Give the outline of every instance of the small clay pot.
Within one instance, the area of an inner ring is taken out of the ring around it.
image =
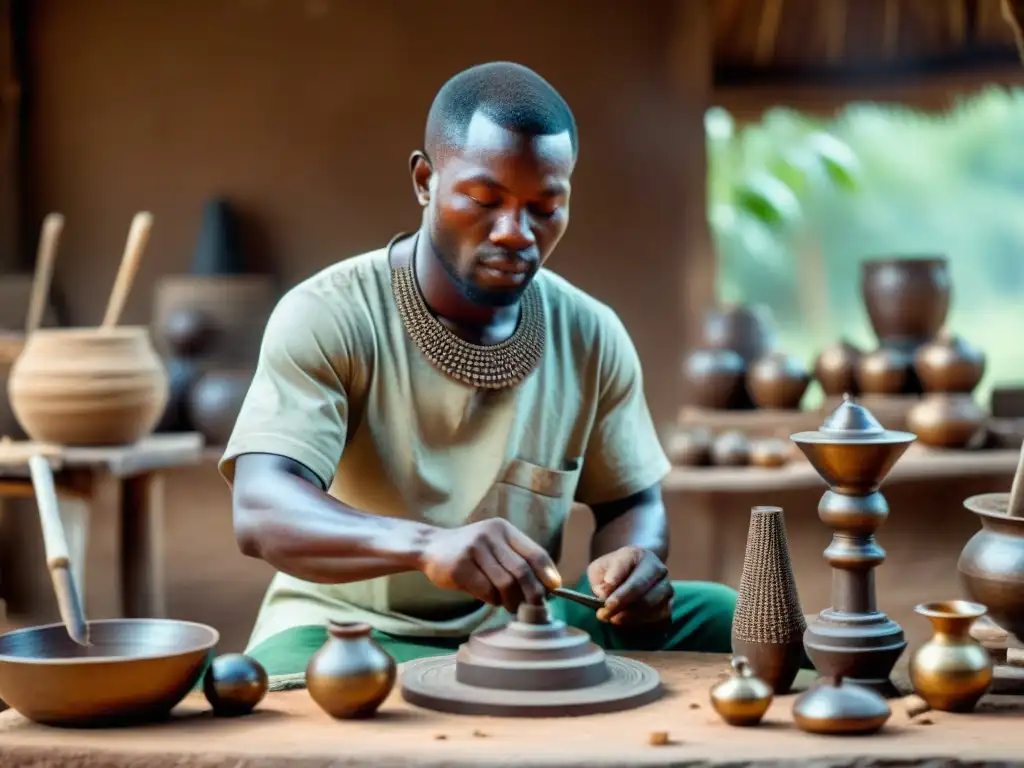
[[[762,305],[731,305],[713,310],[706,316],[703,331],[703,341],[705,346],[714,349],[727,349],[735,351],[747,362],[751,362],[768,354],[774,350],[776,343],[776,332],[773,318],[769,309]]]
[[[188,398],[188,410],[190,419],[195,429],[201,433],[209,444],[220,447],[227,443],[251,383],[253,371],[248,368],[210,370],[200,378],[192,388]]]
[[[861,392],[857,380],[857,369],[864,352],[845,340],[841,340],[822,351],[814,363],[814,378],[819,382],[825,395],[836,397],[846,394],[857,395]]]
[[[946,448],[961,448],[967,445],[978,432],[983,429],[988,418],[987,414],[973,399],[970,394],[957,394],[933,393],[926,396],[907,412],[907,428],[917,435],[922,445]]]
[[[757,406],[763,408],[789,410],[797,409],[809,385],[810,375],[807,369],[796,359],[777,351],[761,358],[752,365],[748,373],[746,385],[752,399]]]
[[[688,355],[684,364],[684,374],[691,403],[702,408],[720,410],[738,407],[746,399],[745,378],[747,364],[737,352],[727,349],[698,349]]]
[[[984,352],[965,341],[962,337],[944,331],[932,341],[920,348],[916,353],[914,362],[915,370],[926,392],[971,393],[982,379],[987,361]]]
[[[711,449],[712,463],[717,466],[730,466],[737,467],[750,465],[750,443],[748,439],[743,433],[736,431],[728,431],[718,436],[714,441]]]
[[[676,466],[704,466],[711,463],[711,447],[713,440],[712,434],[706,429],[677,430],[668,439],[666,445],[666,453],[672,464]]]
[[[909,353],[893,348],[883,347],[863,356],[857,367],[856,379],[861,392],[868,394],[898,395],[906,393],[914,388],[915,375],[913,369],[913,358]]]
[[[784,466],[789,462],[790,448],[786,441],[776,438],[764,438],[751,441],[749,455],[751,465],[764,468],[778,468]]]
[[[395,683],[397,672],[395,660],[371,637],[371,626],[364,623],[340,623],[331,621],[328,626],[329,640],[310,660],[306,672],[306,681],[309,694],[316,704],[332,717],[339,719],[354,719],[372,716],[389,695]]]

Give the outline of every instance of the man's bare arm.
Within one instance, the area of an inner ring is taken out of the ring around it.
[[[337,584],[360,581],[402,572],[422,571],[433,584],[446,589],[459,589],[491,605],[503,605],[513,613],[523,600],[538,604],[550,589],[561,585],[557,569],[546,552],[500,517],[451,529],[359,512],[329,496],[314,473],[292,459],[270,454],[253,453],[240,455],[235,462],[233,493],[233,518],[238,546],[245,555],[262,559],[280,571],[310,582]]]
[[[669,542],[669,533],[666,514],[659,484],[620,500],[592,506],[596,527],[591,546],[591,560],[624,547],[631,546],[648,550],[664,561],[668,554]]]
[[[306,467],[290,459],[273,454],[253,453],[239,456],[235,464],[233,491],[233,517],[236,539],[243,554],[264,560],[279,570],[304,580],[321,583],[345,583],[419,569],[423,552],[431,533],[431,526],[392,518],[364,514],[338,501],[326,493],[320,479]]]

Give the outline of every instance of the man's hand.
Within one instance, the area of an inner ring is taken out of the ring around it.
[[[442,588],[462,590],[488,604],[502,606],[514,614],[522,602],[541,604],[551,589],[561,586],[561,579],[557,569],[546,551],[503,519],[495,518],[452,529],[433,529],[421,557],[420,570],[436,585]]]
[[[597,617],[614,625],[629,625],[658,623],[670,620],[673,592],[666,567],[658,557],[648,550],[639,547],[627,546],[609,553],[595,560],[588,568],[587,575],[595,595],[605,600],[605,606],[597,612]]]

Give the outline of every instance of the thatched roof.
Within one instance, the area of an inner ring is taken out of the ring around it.
[[[743,85],[804,82],[887,80],[892,77],[942,75],[983,67],[1020,64],[1014,29],[1007,16],[1007,7],[1024,5],[1020,0],[714,0],[715,83],[722,85]]]

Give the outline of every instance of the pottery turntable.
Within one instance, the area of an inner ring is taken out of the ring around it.
[[[547,605],[522,604],[515,620],[505,627],[472,635],[454,654],[408,662],[402,672],[402,695],[407,702],[421,707],[456,714],[520,717],[578,716],[626,710],[648,704],[661,697],[662,689],[658,672],[636,660],[608,655],[583,632],[551,618]]]

